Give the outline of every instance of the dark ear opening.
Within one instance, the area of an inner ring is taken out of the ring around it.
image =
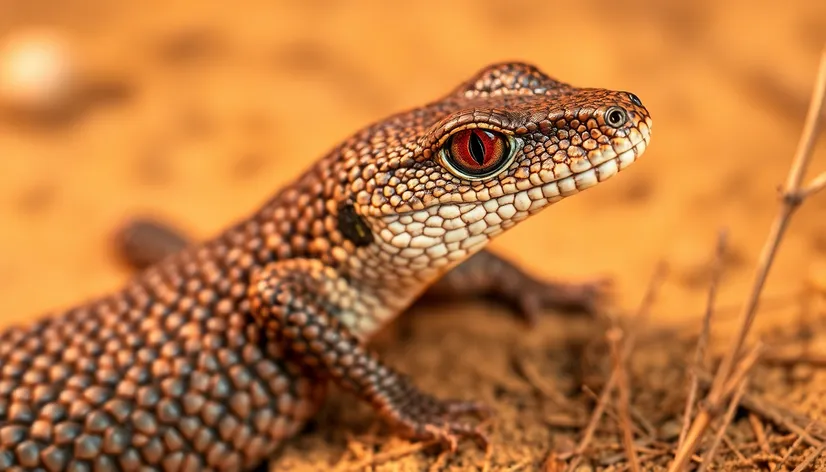
[[[347,201],[339,204],[338,209],[338,228],[344,237],[352,242],[357,247],[363,247],[372,243],[374,239],[371,229],[360,216],[351,202]]]

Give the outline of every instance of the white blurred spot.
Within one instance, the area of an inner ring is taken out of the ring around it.
[[[35,114],[55,112],[66,106],[71,98],[76,80],[76,66],[74,58],[67,41],[55,32],[37,29],[17,32],[4,37],[0,43],[0,106],[22,112]]]

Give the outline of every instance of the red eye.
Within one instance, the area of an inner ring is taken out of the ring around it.
[[[450,165],[466,177],[476,178],[490,176],[501,170],[509,155],[509,142],[502,134],[483,129],[466,129],[452,135],[446,144],[446,156]]]

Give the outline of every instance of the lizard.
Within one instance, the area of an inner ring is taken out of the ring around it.
[[[280,445],[300,432],[321,406],[331,382],[365,402],[400,436],[414,440],[435,440],[455,451],[459,440],[470,438],[484,446],[488,438],[471,416],[483,418],[491,412],[480,402],[439,398],[419,389],[411,378],[385,364],[368,345],[371,336],[427,293],[465,295],[496,293],[521,305],[526,289],[543,293],[520,306],[529,318],[534,309],[560,302],[577,304],[594,295],[582,284],[538,281],[484,248],[492,239],[554,203],[603,182],[635,162],[650,143],[652,120],[639,98],[630,92],[578,87],[556,80],[527,62],[501,62],[484,67],[440,98],[365,126],[306,168],[291,184],[277,191],[254,211],[203,242],[160,244],[132,261],[140,268],[121,288],[0,332],[0,470],[84,471],[89,470],[253,470],[273,457]]]

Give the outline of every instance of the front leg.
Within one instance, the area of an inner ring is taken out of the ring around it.
[[[342,320],[342,314],[349,312],[357,317],[370,315],[357,312],[359,294],[333,269],[316,260],[294,259],[274,263],[254,274],[249,293],[252,312],[271,339],[282,344],[287,352],[317,376],[327,378],[371,404],[381,416],[395,426],[402,435],[414,439],[438,439],[454,451],[461,436],[473,438],[484,447],[487,443],[487,437],[471,423],[458,421],[457,417],[464,414],[484,414],[488,409],[479,403],[456,400],[441,400],[421,391],[405,376],[384,365],[376,354],[366,349],[362,342]]]
[[[512,307],[517,315],[523,318],[529,325],[533,325],[543,309],[554,308],[580,310],[592,315],[597,313],[607,294],[608,279],[597,279],[580,282],[546,281],[535,278],[512,263],[484,249],[463,262],[446,274],[425,292],[424,297],[439,299],[454,297],[473,297],[482,296],[497,299]]]

